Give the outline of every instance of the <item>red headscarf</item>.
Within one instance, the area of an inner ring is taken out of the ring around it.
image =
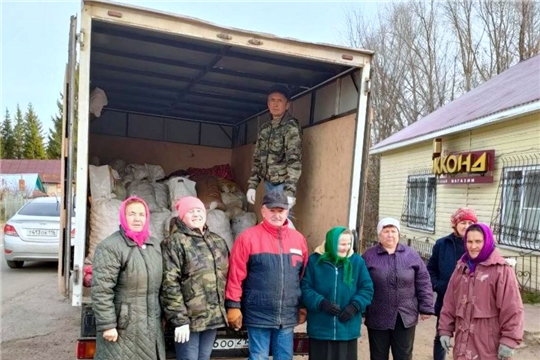
[[[149,231],[150,214],[148,207],[146,203],[143,199],[133,196],[123,201],[120,208],[120,222],[121,226],[125,233],[127,237],[134,241],[140,247],[147,241],[150,236]],[[143,226],[143,229],[139,232],[131,230],[128,225],[126,215],[126,208],[128,203],[141,203],[145,208],[146,216],[146,220]]]
[[[468,208],[462,207],[464,208],[460,208],[453,214],[452,214],[450,219],[451,221],[452,227],[455,228],[458,223],[462,221],[468,220],[477,223],[478,221],[475,210]]]

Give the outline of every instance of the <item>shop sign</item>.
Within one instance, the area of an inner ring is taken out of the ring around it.
[[[493,183],[493,174],[495,158],[495,150],[483,150],[479,151],[456,153],[452,153],[448,155],[435,157],[433,160],[433,172],[438,178],[438,184],[464,184],[487,183]]]

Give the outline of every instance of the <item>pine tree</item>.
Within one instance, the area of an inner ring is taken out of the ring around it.
[[[39,119],[35,113],[31,102],[28,106],[28,109],[25,115],[25,125],[24,158],[29,159],[46,159],[45,149],[43,142],[42,125]]]
[[[47,146],[47,157],[50,159],[61,159],[62,143],[62,127],[63,105],[61,101],[57,99],[58,114],[52,117],[53,124],[53,128],[49,129],[48,141]]]
[[[15,124],[13,132],[13,136],[15,147],[13,154],[13,159],[24,159],[24,155],[25,127],[25,123],[23,115],[18,104],[17,105],[15,120]]]
[[[2,142],[0,147],[1,153],[0,158],[5,159],[13,159],[14,157],[15,144],[13,135],[13,131],[12,126],[10,114],[7,108],[6,109],[5,117],[2,124],[1,133],[1,140]]]

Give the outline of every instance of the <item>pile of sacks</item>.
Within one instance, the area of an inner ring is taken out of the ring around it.
[[[191,176],[176,176],[167,178],[161,166],[146,164],[129,164],[118,158],[107,165],[99,166],[90,165],[90,186],[91,192],[90,231],[88,253],[85,262],[90,265],[93,259],[95,248],[99,242],[119,229],[119,211],[121,202],[130,196],[136,196],[144,199],[150,210],[150,234],[160,240],[168,236],[171,219],[177,217],[175,205],[180,198],[187,196],[194,196],[200,198],[207,210],[207,223],[210,231],[218,234],[225,239],[230,248],[239,234],[247,228],[256,224],[257,218],[254,213],[247,212],[247,201],[245,195],[233,181],[208,174],[195,174]]]
[[[172,218],[177,217],[177,213],[174,207],[178,200],[185,196],[194,196],[199,198],[203,203],[207,210],[207,224],[210,230],[223,238],[231,249],[235,239],[239,236],[242,231],[256,224],[257,218],[254,213],[246,212],[247,206],[247,201],[245,195],[233,181],[205,174],[188,177],[176,177],[170,178],[167,182],[171,199],[171,208],[172,212],[169,221],[164,223],[165,229],[165,235],[168,236],[169,223]]]

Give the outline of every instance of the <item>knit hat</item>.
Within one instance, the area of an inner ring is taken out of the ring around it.
[[[393,226],[397,228],[398,232],[400,232],[400,222],[397,220],[393,218],[388,217],[380,220],[377,226],[377,233],[379,236],[385,226]]]
[[[468,220],[477,223],[478,221],[475,210],[468,208],[462,207],[457,210],[454,214],[452,214],[450,219],[451,221],[452,227],[456,227],[456,226],[459,222]]]
[[[191,210],[195,208],[197,208],[201,209],[205,212],[207,211],[206,210],[205,206],[201,200],[197,198],[192,196],[187,196],[189,197],[184,197],[178,200],[178,201],[175,206],[176,209],[178,213],[178,217],[179,219],[183,219],[186,213]]]

